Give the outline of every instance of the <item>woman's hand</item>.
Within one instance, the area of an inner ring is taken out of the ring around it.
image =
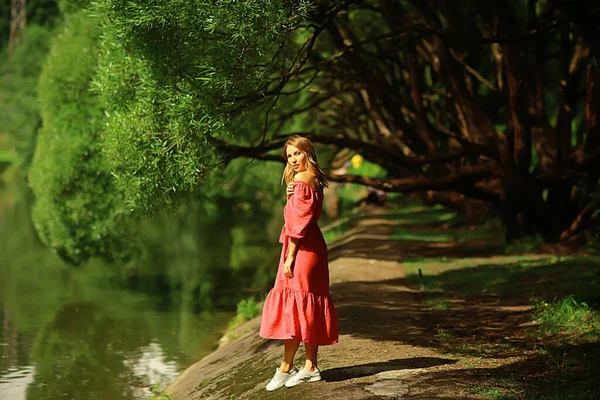
[[[288,198],[292,195],[294,190],[293,187],[293,183],[295,182],[290,182],[286,188],[286,190]]]
[[[290,257],[287,257],[285,262],[284,265],[284,274],[289,278],[293,278],[293,273],[291,269],[294,262],[294,258]]]

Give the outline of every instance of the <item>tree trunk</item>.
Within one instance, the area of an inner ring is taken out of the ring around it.
[[[26,0],[11,0],[11,22],[9,39],[8,48],[9,56],[11,55],[15,48],[18,44],[25,28],[26,24]]]

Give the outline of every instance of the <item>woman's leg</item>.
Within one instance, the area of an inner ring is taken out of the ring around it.
[[[304,368],[306,370],[311,372],[317,369],[317,363],[318,345],[309,343],[305,343],[306,351],[306,362]]]
[[[297,350],[299,346],[300,341],[295,339],[284,340],[284,359],[280,367],[280,372],[284,373],[288,373],[294,365],[293,361]]]

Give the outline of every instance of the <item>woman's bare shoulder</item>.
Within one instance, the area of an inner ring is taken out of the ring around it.
[[[308,184],[314,188],[316,189],[318,186],[318,180],[316,175],[309,171],[298,172],[294,177],[295,182],[296,181],[300,181]]]

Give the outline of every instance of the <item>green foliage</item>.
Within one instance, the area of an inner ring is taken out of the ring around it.
[[[379,165],[365,160],[358,165],[352,165],[348,167],[348,172],[349,174],[369,176],[369,177],[384,178],[388,176],[387,171]]]
[[[41,119],[37,94],[38,81],[42,66],[49,49],[52,30],[41,25],[30,25],[26,30],[21,42],[9,59],[7,49],[0,56],[2,60],[0,64],[0,107],[3,111],[0,115],[0,134],[7,134],[9,138],[9,145],[16,150],[16,158],[12,160],[21,171],[26,175],[29,169],[35,149],[37,132],[41,124]]]
[[[588,306],[586,302],[575,300],[575,296],[592,304],[598,303],[598,259],[586,257],[498,256],[486,260],[478,259],[441,259],[437,258],[425,259],[404,259],[403,264],[409,274],[408,278],[415,286],[424,283],[422,290],[426,295],[426,302],[435,308],[437,304],[442,304],[446,298],[490,295],[510,299],[531,297],[539,299],[549,294],[571,292],[576,294],[556,299],[550,303],[542,300],[536,301],[531,317],[540,323],[537,336],[567,343],[584,343],[600,339],[600,316],[598,311]],[[424,282],[419,278],[418,270],[423,272]],[[565,270],[569,272],[570,279],[564,279]]]
[[[504,378],[490,378],[483,384],[475,385],[469,389],[469,392],[479,395],[485,399],[494,400],[514,400],[523,398],[522,392],[518,387],[518,382],[513,378],[508,379]]]
[[[493,386],[488,386],[476,385],[472,387],[468,390],[472,393],[479,395],[486,399],[507,399],[503,395],[501,391],[497,388]]]
[[[172,400],[172,397],[170,396],[164,391],[160,388],[160,384],[156,383],[151,389],[151,391],[153,395],[150,399],[151,400]]]
[[[62,14],[65,15],[72,14],[77,12],[90,6],[93,0],[57,0],[57,3]]]
[[[131,268],[131,274],[142,273],[157,277],[147,290],[158,291],[168,282],[172,290],[181,289],[183,296],[194,296],[190,300],[196,309],[209,309],[214,306],[231,307],[240,299],[239,287],[263,288],[271,281],[279,250],[277,239],[280,229],[281,210],[279,204],[285,195],[278,183],[279,169],[268,169],[259,164],[248,165],[242,160],[238,160],[226,169],[214,173],[203,186],[202,192],[188,198],[172,213],[160,212],[151,218],[142,222],[135,228],[143,245],[143,255]]]
[[[49,29],[54,25],[59,18],[59,12],[56,0],[27,0],[26,7],[27,30],[32,26],[42,26]],[[0,50],[5,49],[8,45],[11,20],[11,0],[2,0],[0,3]],[[19,45],[23,43],[21,41]]]
[[[7,314],[14,329],[0,331],[0,343],[8,342],[8,346],[0,346],[0,364],[5,368],[15,362],[21,362],[25,365],[35,364],[34,382],[28,385],[27,398],[33,400],[65,397],[72,398],[121,400],[146,397],[138,392],[159,378],[164,387],[164,375],[140,376],[139,366],[145,362],[142,354],[158,346],[171,373],[173,367],[182,370],[213,350],[214,346],[231,318],[232,312],[198,312],[193,303],[194,292],[189,296],[183,292],[182,282],[169,282],[169,271],[176,271],[183,263],[183,259],[158,260],[136,275],[125,274],[122,266],[109,266],[95,259],[78,268],[72,268],[60,260],[38,241],[26,203],[13,196],[12,205],[0,205],[0,261],[0,323]],[[164,283],[161,289],[148,294],[142,290],[151,273],[162,269],[168,271],[158,278]],[[187,231],[177,237],[165,237],[163,246],[172,248],[187,241]],[[188,270],[196,269],[196,265],[186,260]],[[57,364],[61,364],[60,379],[57,379]],[[15,357],[3,358],[10,351]],[[1,195],[7,195],[5,188]]]
[[[596,340],[600,339],[600,315],[597,311],[592,309],[584,302],[578,302],[572,294],[568,296],[560,299],[555,299],[550,303],[542,301],[536,303],[533,316],[536,321],[540,322],[540,331],[543,335],[552,336],[558,339],[563,339],[572,342],[580,342],[583,340]]]
[[[425,277],[425,282],[430,290],[443,291],[449,296],[469,296],[483,294],[495,294],[501,296],[513,296],[518,293],[529,296],[534,295],[540,296],[550,291],[554,293],[572,292],[591,303],[598,300],[598,257],[563,257],[536,255],[496,255],[487,259],[471,258],[406,258],[401,261],[409,274],[408,279],[416,285],[419,284],[418,270],[421,269]],[[564,271],[569,271],[572,279],[568,280],[560,278]],[[519,282],[530,282],[532,286],[515,285]],[[536,284],[544,281],[544,285]]]
[[[533,235],[524,237],[517,242],[505,245],[505,253],[520,252],[531,252],[537,249],[544,244],[544,238],[540,235]]]
[[[95,11],[105,19],[97,79],[95,83],[107,108],[107,122],[104,145],[118,184],[134,210],[152,211],[172,203],[184,193],[193,192],[218,160],[214,152],[215,140],[238,134],[231,122],[231,110],[236,104],[234,99],[258,88],[272,66],[269,61],[281,42],[302,22],[308,2],[296,2],[292,10],[282,1],[266,2],[228,1],[220,2],[140,1],[105,0],[96,2]]]
[[[64,259],[77,265],[96,255],[110,261],[129,257],[135,244],[127,235],[127,226],[124,222],[127,212],[122,196],[115,189],[109,167],[103,155],[100,141],[104,118],[104,110],[90,84],[92,75],[96,71],[99,33],[98,26],[94,19],[83,11],[66,17],[62,32],[54,39],[40,77],[39,94],[43,124],[39,137],[29,176],[30,183],[36,197],[36,202],[32,213],[34,222],[42,240]]]
[[[444,311],[449,309],[449,303],[448,299],[443,298],[439,298],[433,297],[435,298],[430,298],[425,300],[424,303],[425,304],[430,308],[434,310],[439,310]],[[424,291],[424,288],[420,288],[420,290]]]
[[[237,310],[236,315],[231,321],[229,325],[229,329],[234,328],[242,323],[251,319],[260,314],[262,310],[260,306],[253,297],[249,297],[251,298],[241,300],[237,305]]]
[[[3,49],[6,45],[7,47],[10,31],[11,1],[7,0],[2,0],[0,3],[0,45]]]
[[[588,384],[584,387],[568,387],[570,388],[551,387],[542,393],[528,394],[521,398],[528,400],[597,400],[600,393],[596,390],[588,388]]]
[[[322,231],[326,243],[330,246],[342,235],[347,232],[352,228],[354,222],[352,216],[336,220],[333,224],[323,228]]]
[[[600,181],[596,185],[591,186],[593,188],[587,189],[583,183],[576,188],[579,190],[583,190],[588,200],[596,204],[594,211],[594,215],[595,213],[597,218],[600,213]],[[589,243],[594,250],[600,250],[600,228],[599,224],[593,224],[591,231],[591,239]]]
[[[40,87],[44,124],[35,166],[31,174],[33,188],[37,196],[34,218],[43,240],[70,262],[81,263],[93,255],[109,260],[127,258],[136,249],[129,233],[135,231],[139,242],[145,242],[141,257],[133,268],[137,270],[143,260],[180,260],[182,267],[170,280],[185,284],[187,292],[200,293],[195,300],[200,308],[211,307],[211,294],[222,284],[207,272],[216,267],[221,273],[231,267],[240,271],[248,266],[264,275],[274,261],[264,261],[272,253],[264,251],[265,233],[264,225],[273,219],[275,205],[279,206],[285,198],[279,184],[281,168],[270,168],[243,160],[234,160],[225,168],[214,169],[200,190],[182,202],[175,215],[158,214],[155,219],[132,226],[120,189],[136,192],[136,179],[127,187],[116,187],[114,177],[120,175],[106,160],[105,155],[110,154],[111,142],[102,135],[108,113],[97,95],[97,86],[89,83],[96,71],[98,34],[97,19],[80,12],[67,17],[64,31],[56,40],[42,76]],[[165,161],[166,171],[174,171],[180,167],[181,156]],[[136,160],[140,169],[158,167],[145,159]],[[204,259],[202,267],[190,270],[187,266],[199,259]],[[175,245],[180,235],[186,236],[186,246]],[[248,126],[237,124],[236,129],[251,132]],[[165,174],[161,179],[170,179],[175,177]],[[205,234],[205,228],[217,234]],[[198,182],[194,182],[189,185],[190,191]],[[125,117],[117,123],[128,123]],[[198,217],[202,223],[191,223]]]
[[[48,27],[53,27],[56,23],[60,21],[60,10],[58,6],[58,2],[55,0],[27,0],[26,4],[27,10],[27,22],[28,26],[37,25]]]
[[[8,163],[12,161],[13,159],[13,157],[10,150],[8,149],[0,149],[0,162],[3,163]]]
[[[439,232],[439,230],[421,230],[413,232],[401,229],[397,229],[390,237],[390,240],[402,242],[425,242],[434,243],[463,242],[480,239],[492,239],[498,236],[497,232],[474,231],[463,231]]]
[[[476,394],[487,400],[514,400],[518,399],[529,400],[594,400],[598,398],[598,388],[592,383],[593,377],[589,377],[587,382],[577,382],[577,378],[571,377],[569,380],[561,380],[553,382],[547,382],[544,386],[542,390],[525,390],[513,380],[497,379],[492,378],[488,379],[489,383],[477,385],[470,388],[469,392]]]
[[[344,184],[337,188],[336,189],[336,193],[339,197],[340,201],[339,207],[342,211],[342,213],[347,212],[352,209],[357,202],[365,197],[368,193],[365,186],[353,184]],[[360,175],[382,178],[387,177],[387,171],[380,166],[371,162],[364,160],[358,165],[349,165],[347,168],[347,174]]]

